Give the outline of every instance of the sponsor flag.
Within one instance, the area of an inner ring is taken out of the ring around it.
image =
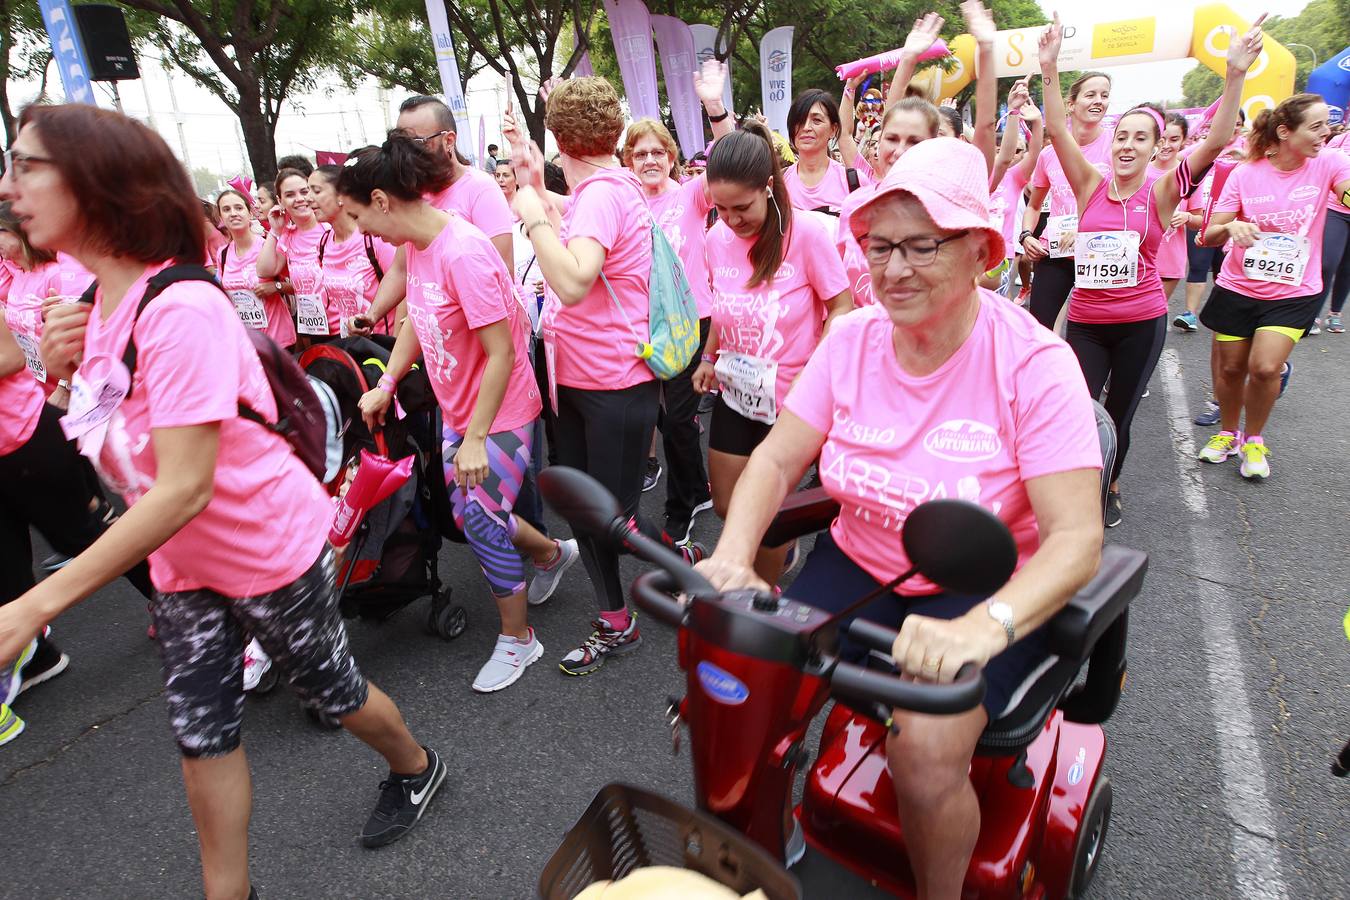
[[[765,34],[760,45],[760,57],[763,112],[771,129],[787,137],[787,115],[792,99],[792,42],[794,29],[791,25],[772,29]]]

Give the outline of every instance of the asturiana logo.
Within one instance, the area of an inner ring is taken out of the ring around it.
[[[1108,255],[1118,255],[1124,250],[1124,244],[1121,239],[1113,235],[1096,235],[1087,241],[1087,249],[1093,252]]]
[[[768,65],[770,70],[776,73],[780,73],[784,70],[788,57],[786,52],[776,49],[769,54]]]
[[[1290,191],[1288,197],[1291,202],[1305,202],[1319,197],[1322,193],[1322,189],[1314,185],[1305,184],[1297,187]]]
[[[988,459],[998,454],[1002,448],[1001,438],[993,428],[982,423],[963,419],[947,420],[932,430],[924,437],[924,447],[930,453],[940,458],[956,462],[974,462]]]
[[[698,663],[697,672],[700,683],[707,694],[717,701],[729,705],[740,705],[748,699],[749,690],[742,682],[730,673],[707,661]]]
[[[1299,248],[1299,244],[1292,236],[1281,234],[1275,234],[1265,238],[1262,243],[1268,251],[1284,255],[1297,255]]]

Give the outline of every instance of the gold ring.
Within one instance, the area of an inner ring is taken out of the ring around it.
[[[940,669],[942,660],[939,658],[935,660],[930,658],[925,658],[922,667],[923,670],[936,670]]]

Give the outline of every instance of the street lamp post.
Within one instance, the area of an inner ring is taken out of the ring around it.
[[[1290,47],[1299,47],[1308,51],[1312,59],[1312,68],[1316,69],[1318,64],[1317,61],[1317,55],[1314,49],[1306,44],[1289,42],[1284,42],[1284,45]]]

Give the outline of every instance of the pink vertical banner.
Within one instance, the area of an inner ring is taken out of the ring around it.
[[[572,74],[577,77],[593,77],[595,74],[594,69],[589,56],[589,51],[584,51],[576,65]],[[581,34],[579,29],[574,26],[575,44],[581,44]]]
[[[700,104],[693,88],[694,69],[697,64],[693,38],[688,25],[678,18],[660,15],[650,17],[666,86],[667,96],[681,149],[686,160],[704,147]]]
[[[648,118],[661,120],[656,83],[656,67],[649,12],[643,0],[604,0],[604,6],[609,21],[617,58],[631,115],[633,119]]]
[[[693,24],[688,27],[694,41],[698,67],[708,59],[715,58],[717,54],[717,38],[718,28],[702,24]],[[725,82],[723,98],[724,105],[727,110],[734,110],[732,90],[732,80],[730,76],[731,59],[729,53],[725,60],[728,70],[728,76]]]

